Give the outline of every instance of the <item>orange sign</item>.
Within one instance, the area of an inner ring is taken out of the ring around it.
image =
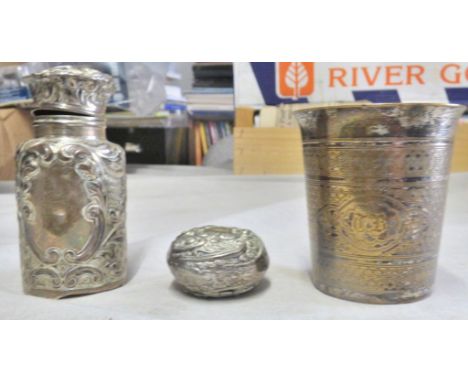
[[[297,99],[301,97],[308,97],[314,92],[314,62],[278,62],[276,68],[276,90],[278,97]]]

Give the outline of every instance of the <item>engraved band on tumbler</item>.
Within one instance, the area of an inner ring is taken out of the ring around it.
[[[435,277],[455,125],[465,108],[461,105],[412,103],[408,104],[371,104],[308,108],[295,112],[302,131],[312,258],[312,280],[315,286],[324,293],[343,299],[372,303],[402,303],[420,299],[430,294]]]

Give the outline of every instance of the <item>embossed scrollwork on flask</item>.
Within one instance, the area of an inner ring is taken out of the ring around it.
[[[120,278],[125,277],[125,174],[122,150],[108,143],[85,142],[53,140],[40,138],[23,145],[18,154],[18,181],[17,189],[20,225],[24,238],[22,242],[22,253],[28,253],[28,261],[23,263],[23,272],[30,285],[25,285],[27,290],[43,289],[66,293],[97,287],[102,287],[108,283],[118,283]]]
[[[105,139],[105,114],[107,102],[114,89],[113,78],[94,69],[59,66],[29,76],[25,79],[30,85],[36,109],[33,113],[36,138],[26,142],[19,148],[17,155],[17,182],[16,187],[20,233],[20,247],[24,289],[26,293],[46,297],[59,298],[69,295],[99,292],[121,286],[126,280],[126,248],[125,217],[126,197],[125,154],[123,149]]]

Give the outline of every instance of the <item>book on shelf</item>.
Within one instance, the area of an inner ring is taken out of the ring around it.
[[[197,62],[193,64],[193,71],[195,78],[203,78],[224,77],[233,78],[233,66],[232,62]]]
[[[186,101],[187,111],[191,121],[191,129],[189,142],[190,146],[190,155],[192,163],[198,165],[202,165],[204,159],[210,148],[222,139],[231,135],[234,117],[233,67],[232,63],[226,62],[210,63],[198,62],[193,64],[192,69],[194,78],[192,90],[184,92],[183,96]]]
[[[193,87],[202,87],[221,88],[225,87],[232,88],[233,86],[233,67],[232,63],[228,62],[210,63],[202,62],[198,62],[193,65],[192,69],[194,78]]]
[[[193,112],[213,110],[214,111],[229,111],[234,112],[233,70],[232,69],[232,63],[206,63],[200,62],[194,64],[192,68],[194,77],[193,86],[192,90],[184,93],[187,103],[188,110]]]
[[[221,94],[230,94],[234,95],[234,91],[233,87],[192,87],[191,91],[186,92],[186,94],[196,93],[197,94],[214,94],[212,93]]]
[[[204,119],[208,120],[211,119],[216,120],[221,119],[225,119],[229,120],[233,119],[234,114],[234,110],[232,107],[223,105],[197,105],[195,106],[188,106],[188,112],[190,116],[194,119]]]
[[[193,162],[197,165],[202,165],[204,156],[208,153],[209,148],[214,145],[222,139],[231,135],[232,135],[232,121],[207,121],[195,120],[192,125],[193,143],[195,146],[193,151],[194,155]]]
[[[227,105],[233,107],[234,103],[234,97],[232,93],[197,93],[192,91],[185,93],[185,97],[189,105],[197,104],[204,105]]]

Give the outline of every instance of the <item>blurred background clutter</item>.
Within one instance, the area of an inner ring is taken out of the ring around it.
[[[21,80],[25,75],[58,65],[71,65],[91,67],[111,75],[114,79],[117,90],[110,100],[107,115],[107,136],[109,140],[122,146],[126,150],[128,163],[155,164],[203,165],[206,161],[216,167],[232,168],[232,132],[234,117],[233,74],[233,64],[229,62],[210,63],[172,62],[147,63],[83,62],[75,63],[56,62],[52,63],[0,63],[0,179],[12,179],[14,175],[14,153],[19,143],[34,136],[30,124],[31,95],[27,85]]]
[[[14,178],[14,157],[17,145],[33,136],[30,117],[31,105],[30,91],[22,79],[25,75],[58,65],[72,65],[92,67],[113,76],[117,90],[110,100],[107,112],[107,138],[125,148],[128,164],[168,164],[202,166],[232,169],[235,174],[287,174],[303,172],[300,132],[293,115],[294,110],[310,105],[347,102],[448,102],[468,105],[468,65],[464,63],[350,63],[266,62],[239,63],[223,62],[160,62],[156,63],[92,62],[16,63],[0,63],[0,180]],[[468,171],[468,157],[465,153],[468,142],[468,123],[462,120],[457,131],[452,170],[457,171]]]

